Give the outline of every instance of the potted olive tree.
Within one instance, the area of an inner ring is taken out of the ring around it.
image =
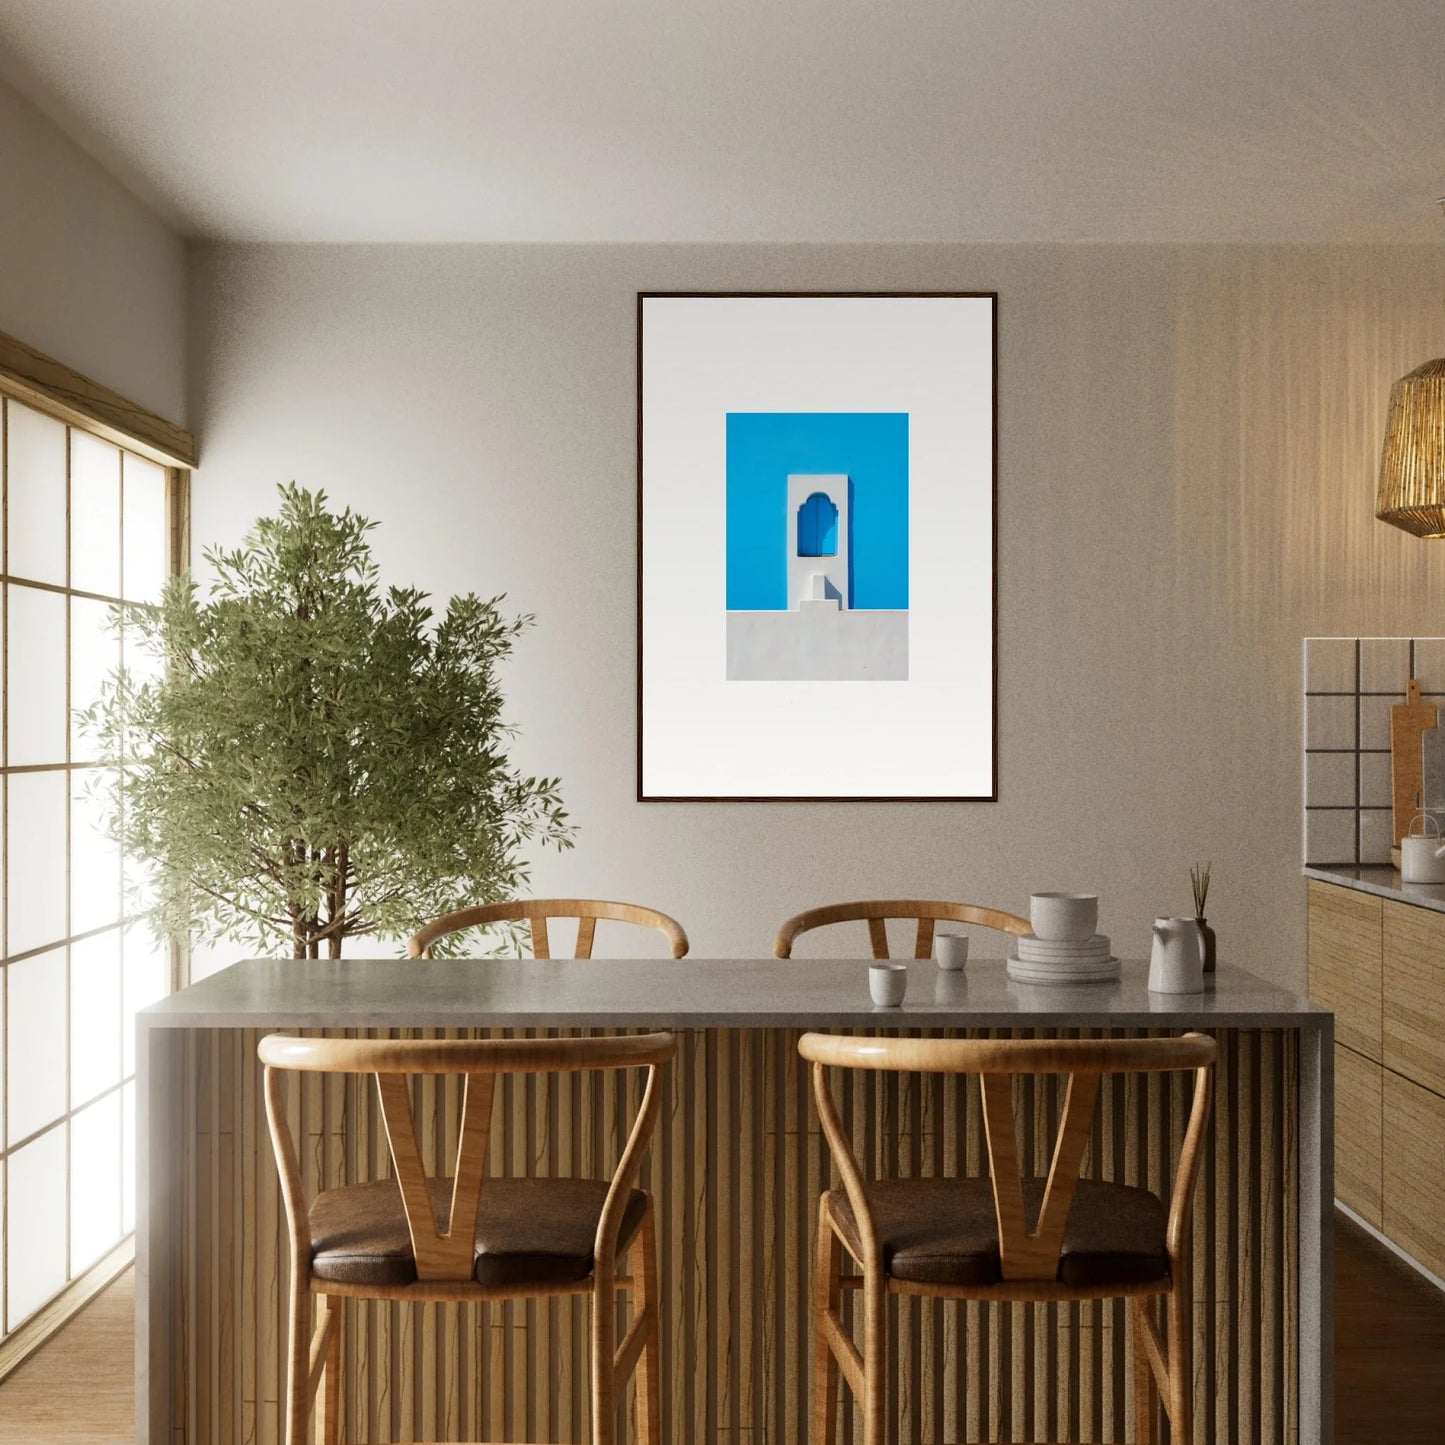
[[[116,673],[82,720],[110,767],[105,784],[109,833],[147,877],[146,903],[158,934],[311,958],[340,956],[346,939],[404,937],[426,920],[456,907],[515,895],[527,881],[526,844],[571,845],[557,779],[524,776],[510,765],[498,666],[532,618],[504,616],[501,597],[454,596],[438,620],[419,589],[381,587],[367,540],[373,523],[293,484],[282,487],[279,514],[259,520],[239,548],[205,553],[214,578],[205,595],[189,576],[172,579],[159,606],[117,608],[128,659],[151,661]]]

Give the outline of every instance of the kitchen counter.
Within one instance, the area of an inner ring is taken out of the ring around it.
[[[1306,865],[1303,870],[1306,878],[1339,886],[1440,912],[1445,914],[1445,884],[1416,884],[1403,882],[1399,871],[1392,866]]]
[[[1125,961],[1119,982],[1052,988],[1010,983],[1000,960],[977,959],[956,976],[914,960],[902,1009],[874,1008],[862,960],[255,960],[236,964],[138,1015],[137,1439],[154,1444],[278,1442],[284,1369],[286,1246],[255,1049],[267,1030],[491,1033],[671,1028],[680,1040],[643,1182],[657,1196],[664,1330],[663,1399],[666,1445],[805,1445],[812,1228],[830,1169],[795,1042],[807,1028],[959,1035],[1211,1031],[1220,1042],[1215,1101],[1195,1209],[1195,1338],[1196,1405],[1216,1441],[1329,1445],[1332,1421],[1333,1014],[1234,967],[1221,966],[1202,995],[1150,995],[1144,961]],[[580,1317],[558,1300],[545,1307],[476,1305],[404,1316],[396,1305],[349,1313],[342,1386],[347,1439],[582,1439],[587,1392]],[[1129,1411],[1125,1364],[1110,1305],[1018,1307],[1022,1311],[922,1305],[917,1331],[904,1329],[888,1409],[899,1438],[1068,1438],[1089,1417],[1097,1438],[1123,1438]],[[835,1080],[865,1173],[982,1172],[984,1153],[977,1081],[955,1076],[918,1082],[858,1073]],[[515,1076],[498,1087],[492,1159],[511,1172],[594,1175],[609,1168],[634,1092],[608,1076]],[[1168,1193],[1190,1081],[1188,1075],[1106,1079],[1087,1173]],[[306,1191],[388,1173],[387,1154],[369,1079],[290,1079]],[[1046,1169],[1059,1081],[1041,1080],[1024,1091],[1023,1148]],[[455,1126],[455,1099],[438,1090],[425,1115],[427,1150]]]
[[[1293,1027],[1329,1012],[1235,967],[1220,967],[1199,996],[1149,993],[1146,961],[1125,961],[1118,982],[1057,987],[1010,982],[1000,959],[976,959],[963,972],[947,973],[928,960],[911,962],[907,997],[901,1008],[877,1008],[869,996],[866,962],[855,959],[594,960],[346,960],[331,961],[255,960],[235,965],[141,1012],[140,1027],[282,1029],[324,1026],[335,1029],[390,1027],[401,1021],[415,1028],[881,1028]]]

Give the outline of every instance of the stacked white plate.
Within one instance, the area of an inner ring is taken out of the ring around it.
[[[1111,954],[1111,942],[1108,936],[1099,934],[1084,940],[1044,940],[1030,932],[1016,937],[1016,953],[1007,959],[1007,975],[1016,981],[1037,984],[1066,984],[1113,980],[1119,977],[1119,960]]]

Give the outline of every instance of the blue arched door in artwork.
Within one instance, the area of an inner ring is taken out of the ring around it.
[[[797,520],[797,556],[835,556],[837,551],[838,508],[825,493],[817,492],[810,495],[799,508]]]

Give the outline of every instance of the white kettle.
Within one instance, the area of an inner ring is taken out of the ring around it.
[[[1433,815],[1421,812],[1412,817],[1408,832],[1400,840],[1400,870],[1402,882],[1421,884],[1445,884],[1445,841],[1441,837],[1439,824]],[[1421,828],[1421,832],[1416,832],[1417,823]]]
[[[1190,994],[1204,992],[1204,941],[1197,919],[1191,917],[1155,918],[1148,987],[1149,991],[1168,994]]]

